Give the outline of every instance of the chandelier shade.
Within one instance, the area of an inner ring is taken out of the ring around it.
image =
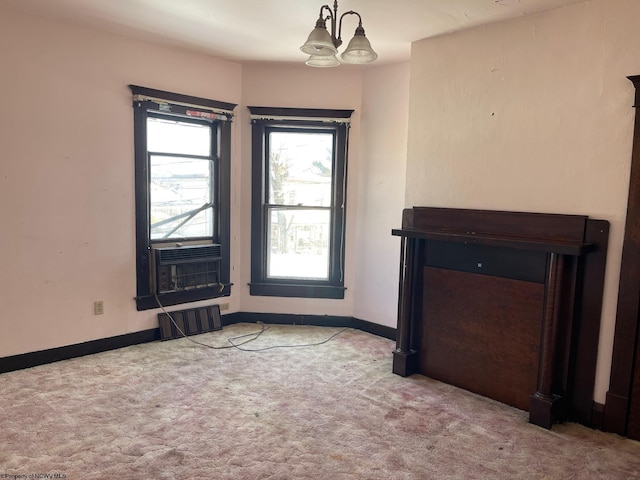
[[[344,62],[357,64],[373,62],[377,59],[377,54],[371,47],[369,40],[366,37],[363,30],[360,26],[349,43],[346,50],[341,54],[341,58]],[[363,33],[358,33],[360,29]]]
[[[309,66],[318,67],[329,67],[338,66],[340,63],[336,56],[334,55],[320,56],[322,55],[311,55],[305,63]]]
[[[305,61],[308,66],[323,67],[336,66],[341,63],[336,57],[339,48],[342,44],[341,32],[343,18],[347,15],[356,15],[359,21],[354,36],[350,41],[346,49],[340,56],[343,63],[361,64],[373,62],[377,59],[377,54],[366,37],[361,17],[356,11],[347,11],[338,18],[338,1],[334,0],[333,12],[326,4],[322,6],[314,28],[309,35],[307,41],[300,47],[301,51],[311,56]],[[330,31],[326,29],[328,20],[330,24]]]
[[[331,36],[324,25],[314,28],[310,34],[305,44],[300,47],[301,51],[310,55],[318,55],[323,56],[334,55],[338,53],[338,51],[334,44]]]

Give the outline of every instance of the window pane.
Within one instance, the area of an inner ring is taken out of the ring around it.
[[[147,120],[147,145],[148,151],[155,152],[210,156],[211,154],[211,126],[149,117]]]
[[[334,138],[332,133],[270,132],[269,137],[269,181],[268,188],[270,204],[283,205],[330,206],[332,195],[332,171]]]
[[[325,209],[301,209],[289,210],[274,208],[270,208],[267,216],[268,220],[268,241],[267,276],[273,278],[328,279],[329,261],[330,211]]]
[[[200,160],[152,155],[150,159],[150,211],[151,239],[200,237],[213,235],[213,225],[211,199],[211,162],[207,160]]]

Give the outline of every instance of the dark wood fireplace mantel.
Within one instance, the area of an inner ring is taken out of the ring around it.
[[[494,211],[415,207],[403,211],[402,228],[391,232],[401,238],[401,268],[397,347],[393,355],[393,372],[403,376],[419,373],[450,383],[528,411],[532,423],[549,429],[555,421],[569,419],[591,426],[603,283],[609,223],[583,216]]]

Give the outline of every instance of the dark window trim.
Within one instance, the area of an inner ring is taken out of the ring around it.
[[[343,119],[348,122],[354,110],[330,109],[291,108],[277,108],[271,107],[249,106],[250,113],[255,116],[268,117],[288,117],[328,119]],[[285,121],[289,123],[296,120],[290,119]]]
[[[222,244],[221,274],[220,279],[224,287],[221,293],[217,288],[207,288],[162,294],[157,297],[164,306],[174,305],[230,295],[231,291],[230,274],[230,257],[231,147],[231,123],[233,115],[234,104],[131,85],[132,95],[145,97],[134,101],[135,204],[136,214],[136,302],[137,310],[145,310],[159,307],[152,289],[150,274],[151,266],[150,251],[151,241],[149,231],[149,168],[147,154],[146,121],[149,112],[156,111],[164,115],[172,115],[193,121],[205,119],[217,128],[217,159],[214,177],[217,181],[214,203],[218,206],[217,223],[214,227],[214,236],[211,241]],[[180,240],[173,239],[169,242],[175,242]]]
[[[152,329],[65,346],[0,358],[0,374],[92,354],[160,340],[161,336],[159,327]],[[310,315],[271,313],[237,312],[221,316],[223,326],[227,326],[239,323],[253,323],[307,325],[312,325],[332,327],[346,327],[356,329],[392,340],[396,340],[396,332],[395,328],[377,324],[353,317],[325,315]]]
[[[349,128],[348,122],[353,110],[307,109],[258,107],[249,106],[250,113],[254,116],[252,130],[252,169],[251,274],[250,295],[338,299],[344,299],[344,263],[346,224],[345,220],[346,198],[348,132]],[[332,208],[331,243],[329,280],[323,281],[300,279],[269,279],[266,275],[267,246],[265,237],[266,205],[265,161],[266,149],[266,135],[273,130],[307,130],[316,128],[335,131],[334,186]]]
[[[346,288],[339,286],[303,284],[301,283],[297,284],[289,283],[285,284],[271,283],[261,283],[253,282],[249,284],[250,288],[250,295],[263,296],[293,297],[308,298],[343,299]]]
[[[138,95],[165,100],[169,103],[174,102],[177,104],[189,104],[195,107],[208,107],[214,109],[218,109],[231,112],[238,105],[236,104],[230,103],[199,97],[182,94],[160,90],[134,85],[128,85],[134,95]]]

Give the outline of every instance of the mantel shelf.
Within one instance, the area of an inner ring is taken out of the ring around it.
[[[461,233],[448,233],[440,231],[421,229],[408,229],[392,229],[392,235],[397,236],[415,238],[428,240],[441,241],[508,248],[522,250],[537,251],[574,256],[580,256],[595,250],[595,245],[590,243],[566,242],[562,242],[555,240],[550,241],[539,239],[522,238],[511,236],[497,236],[477,234],[473,232]]]

